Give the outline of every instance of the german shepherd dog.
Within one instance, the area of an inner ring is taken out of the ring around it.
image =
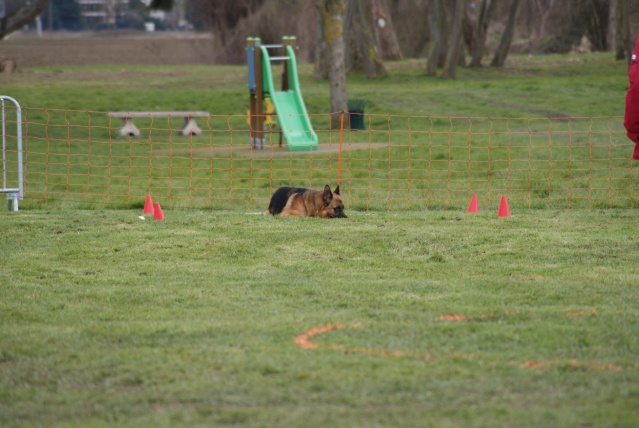
[[[288,216],[302,216],[326,218],[346,218],[343,201],[339,194],[339,184],[332,193],[329,185],[326,185],[323,191],[319,191],[305,188],[285,187],[281,187],[273,193],[268,209],[265,214]]]

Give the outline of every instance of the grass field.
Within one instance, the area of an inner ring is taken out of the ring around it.
[[[282,219],[233,211],[165,210],[166,221],[139,220],[137,210],[95,211],[88,210],[0,212],[0,285],[0,426],[434,426],[565,426],[635,426],[639,416],[639,328],[636,214],[633,210],[538,210],[500,218],[480,201],[480,213],[350,213],[348,220]]]
[[[348,219],[325,221],[305,218],[287,219],[262,215],[272,188],[282,184],[319,186],[335,182],[337,154],[253,157],[235,153],[193,154],[232,142],[245,149],[247,97],[244,66],[143,66],[139,65],[26,67],[16,75],[0,75],[3,94],[16,98],[27,112],[27,193],[19,212],[0,211],[0,426],[99,427],[103,426],[392,427],[635,427],[639,418],[639,328],[635,172],[621,122],[627,81],[625,64],[606,54],[536,57],[511,56],[505,69],[459,70],[457,81],[422,77],[423,63],[414,59],[391,64],[388,79],[347,78],[349,98],[367,98],[367,132],[347,133],[347,144],[382,142],[386,147],[345,153],[342,187]],[[173,139],[174,124],[139,124],[153,135],[130,141],[112,139],[105,111],[202,110],[212,112],[209,133],[200,139]],[[301,90],[323,144],[334,145],[338,137],[328,130],[328,84],[312,79],[310,65],[300,66]],[[139,219],[147,192],[163,203],[166,222]],[[500,195],[508,194],[512,218],[496,217]],[[479,214],[464,213],[471,193],[479,194]]]
[[[630,159],[631,148],[621,123],[627,83],[625,63],[605,54],[535,57],[513,56],[505,69],[460,70],[457,81],[423,77],[423,62],[410,60],[389,65],[390,77],[373,81],[363,76],[348,76],[348,96],[354,99],[368,99],[364,132],[345,132],[341,174],[342,188],[354,210],[386,210],[462,209],[474,192],[493,202],[506,193],[513,205],[525,208],[595,208],[636,206],[636,171]],[[136,208],[150,192],[166,206],[247,210],[262,209],[273,190],[281,185],[319,187],[337,181],[339,132],[329,130],[328,82],[313,79],[311,65],[300,65],[300,79],[304,98],[323,151],[316,153],[287,153],[277,148],[277,135],[269,135],[265,154],[248,152],[246,66],[80,66],[31,67],[16,75],[0,76],[2,87],[25,107],[26,165],[26,207]],[[198,138],[176,137],[182,118],[135,121],[144,134],[130,140],[113,138],[120,121],[108,121],[106,111],[158,111],[206,110],[212,114],[211,119],[197,119],[205,132]]]

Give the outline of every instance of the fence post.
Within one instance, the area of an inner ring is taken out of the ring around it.
[[[18,211],[18,201],[24,199],[24,181],[23,160],[22,137],[22,112],[19,103],[14,99],[8,96],[0,95],[2,114],[2,186],[0,193],[6,193],[8,201],[8,207],[9,211]],[[17,114],[16,121],[16,125],[17,131],[16,135],[17,145],[17,171],[18,175],[17,180],[18,187],[8,188],[7,175],[7,152],[6,129],[5,104],[5,100],[9,100],[15,105]]]

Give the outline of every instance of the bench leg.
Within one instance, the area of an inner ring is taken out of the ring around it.
[[[138,137],[140,136],[140,132],[138,128],[133,124],[132,118],[122,118],[122,124],[118,131],[118,136],[121,137],[134,137],[132,136]]]
[[[202,132],[195,122],[194,118],[186,117],[184,119],[184,123],[182,127],[178,132],[179,135],[186,136],[192,136],[190,135],[199,136]]]

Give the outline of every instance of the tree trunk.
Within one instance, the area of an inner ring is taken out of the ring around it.
[[[459,61],[460,51],[462,51],[463,44],[462,29],[462,23],[464,18],[466,7],[466,0],[454,0],[454,10],[450,35],[448,42],[448,46],[442,78],[453,79],[456,77],[456,68]]]
[[[325,32],[321,14],[317,13],[317,38],[314,59],[314,77],[323,80],[328,80],[329,76],[329,67],[328,48],[326,43]]]
[[[439,60],[444,47],[445,42],[444,31],[445,27],[444,0],[431,0],[430,27],[430,44],[426,67],[424,75],[429,76],[435,76],[439,65]]]
[[[607,51],[607,37],[609,20],[608,15],[610,10],[608,2],[610,0],[591,0],[587,11],[588,23],[587,32],[588,30],[588,36],[593,46],[593,49],[599,51]]]
[[[471,67],[481,67],[481,63],[485,48],[488,27],[494,13],[497,2],[497,0],[483,0],[481,5],[477,28],[477,35],[475,45],[472,54]]]
[[[191,18],[196,17],[196,20],[208,27],[213,35],[214,53],[216,59],[225,62],[244,62],[244,52],[238,47],[244,45],[246,37],[256,35],[263,36],[259,34],[245,34],[242,30],[242,24],[249,21],[252,15],[261,8],[263,0],[245,0],[241,1],[233,0],[189,0],[188,2]]]
[[[556,0],[551,0],[547,6],[544,6],[540,4],[539,0],[537,0],[536,3],[537,8],[540,15],[540,20],[539,25],[536,31],[536,39],[539,40],[545,35],[545,28],[549,15],[553,8]]]
[[[376,45],[380,53],[382,60],[399,60],[403,57],[399,46],[389,10],[386,0],[372,0],[372,19],[375,36]]]
[[[476,43],[476,33],[475,24],[472,19],[470,12],[470,8],[466,7],[464,13],[462,21],[462,27],[463,49],[460,50],[460,65],[465,66],[466,60],[465,62],[466,52],[471,56],[475,49]]]
[[[316,0],[316,6],[321,18],[324,31],[324,35],[329,54],[329,77],[331,112],[331,129],[339,129],[342,112],[347,112],[347,103],[345,69],[345,46],[343,36],[343,30],[344,14],[346,7],[346,0]]]
[[[630,26],[628,10],[628,2],[623,0],[617,3],[615,11],[615,58],[618,60],[629,60],[632,50],[632,45],[630,31]]]
[[[506,59],[512,40],[514,34],[515,20],[520,3],[520,0],[513,0],[510,10],[506,27],[495,55],[491,63],[491,66],[496,67],[502,67]]]
[[[609,7],[608,22],[608,26],[606,40],[607,45],[608,49],[614,49],[616,46],[615,40],[616,32],[616,18],[617,0],[610,0]]]
[[[28,0],[20,2],[12,2],[5,5],[5,15],[0,18],[0,40],[5,38],[10,34],[28,24],[43,12],[47,5],[49,0]]]
[[[369,0],[350,0],[347,11],[345,21],[347,24],[344,33],[344,38],[347,48],[348,53],[346,61],[346,67],[349,72],[365,72],[369,78],[383,77],[387,75],[386,71],[379,55],[375,41],[373,31],[371,6]]]

